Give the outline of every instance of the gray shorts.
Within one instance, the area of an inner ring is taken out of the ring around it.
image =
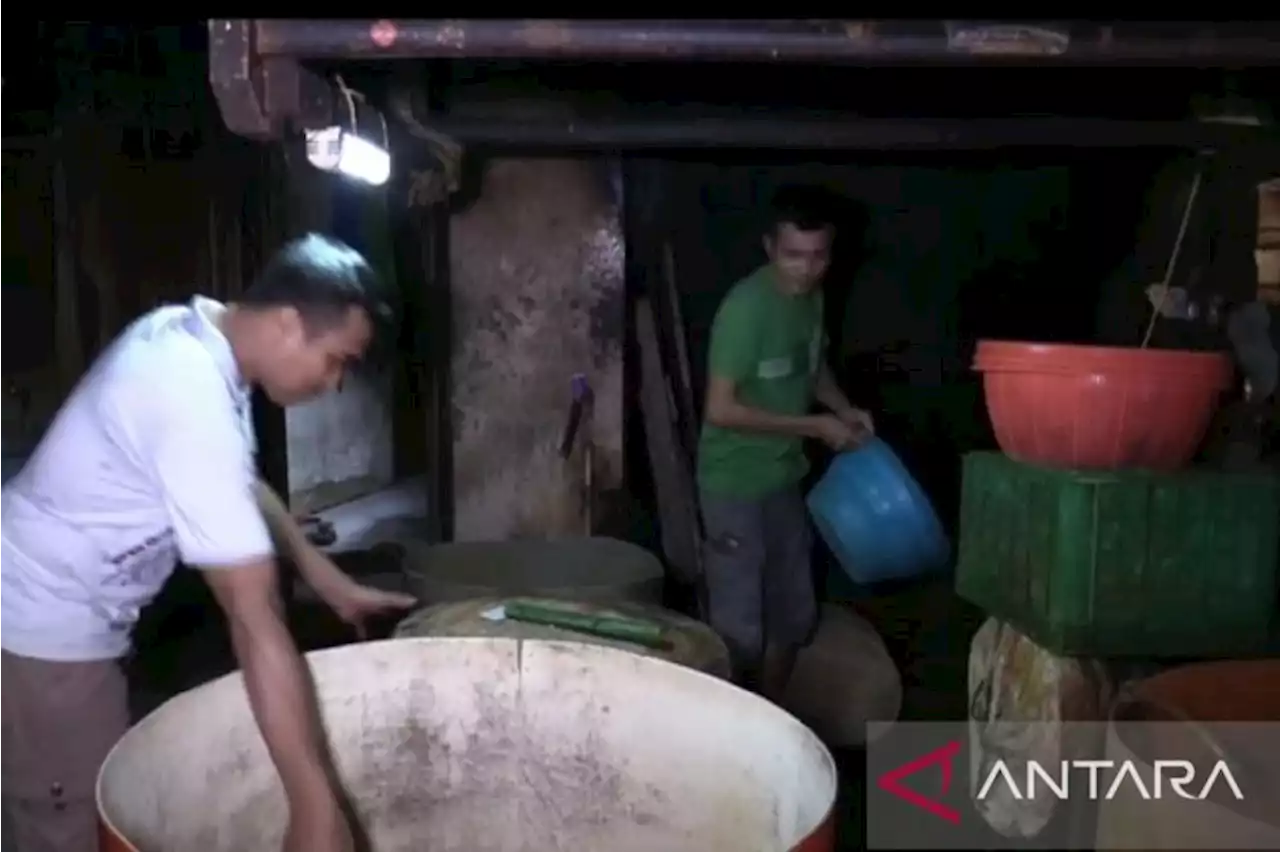
[[[702,492],[701,505],[705,530],[704,565],[709,622],[729,647],[738,672],[757,670],[766,645],[798,646],[808,641],[816,621],[817,609],[811,569],[812,536],[807,511],[798,484],[755,500],[740,500]]]
[[[3,848],[29,852],[97,852],[98,828],[95,800],[96,775],[109,751],[129,725],[126,681],[117,661],[57,662],[32,659],[2,651],[3,759],[3,797],[2,824]]]

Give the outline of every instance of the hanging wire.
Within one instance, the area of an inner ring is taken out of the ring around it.
[[[339,73],[335,78],[336,85],[345,98],[347,104],[350,120],[350,131],[354,134],[358,134],[358,119],[355,102],[355,98],[359,97],[363,100],[362,96],[355,92],[346,85],[342,76]]]
[[[413,137],[424,142],[438,165],[438,169],[412,170],[410,178],[410,185],[407,202],[409,206],[431,206],[442,202],[459,189],[461,181],[461,162],[463,155],[463,148],[456,140],[425,125],[417,119],[413,106],[406,92],[399,91],[392,94],[390,104],[398,119],[408,130]]]
[[[1196,174],[1186,203],[1177,237],[1167,264],[1159,300],[1155,305],[1140,347],[1144,349],[1148,346],[1157,321],[1161,314],[1169,295],[1171,281],[1174,274],[1191,217],[1201,185],[1203,174],[1203,167]]]

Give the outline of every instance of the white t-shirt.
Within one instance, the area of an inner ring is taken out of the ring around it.
[[[179,560],[201,568],[230,567],[272,555],[272,542],[254,496],[254,442],[249,397],[227,341],[214,323],[223,305],[198,296],[189,305],[160,307],[133,323],[96,362],[65,403],[23,470],[4,486],[0,509],[0,646],[14,654],[45,660],[82,661],[116,658],[129,652],[131,631],[143,606],[155,597]]]

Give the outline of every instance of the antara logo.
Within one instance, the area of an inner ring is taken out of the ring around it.
[[[1055,775],[1034,759],[1026,762],[1022,787],[1003,759],[994,762],[976,796],[979,801],[986,799],[997,784],[1002,784],[1014,799],[1035,799],[1041,788],[1061,801],[1082,794],[1090,800],[1112,800],[1121,789],[1128,785],[1143,799],[1163,799],[1167,787],[1178,798],[1203,801],[1220,784],[1225,785],[1236,800],[1243,800],[1243,794],[1227,763],[1221,760],[1217,761],[1202,783],[1197,783],[1195,765],[1185,760],[1155,760],[1150,783],[1144,780],[1132,761],[1088,760],[1061,760]],[[1087,781],[1084,793],[1078,792],[1080,781]]]
[[[1237,800],[1244,800],[1243,793],[1228,764],[1221,760],[1217,761],[1202,782],[1198,781],[1195,764],[1182,760],[1155,760],[1150,783],[1132,761],[1088,760],[1063,760],[1051,771],[1035,759],[1026,761],[1021,784],[1004,759],[995,761],[985,773],[975,798],[979,801],[987,800],[1000,785],[1016,800],[1035,799],[1046,794],[1061,800],[1082,796],[1092,800],[1112,800],[1127,784],[1143,799],[1163,799],[1170,791],[1174,797],[1203,801],[1221,785]],[[954,807],[924,795],[906,786],[903,780],[937,764],[941,774],[941,794],[949,793],[953,776],[953,761],[962,748],[959,741],[952,742],[883,774],[877,779],[880,788],[929,813],[953,824],[961,823],[961,813]]]

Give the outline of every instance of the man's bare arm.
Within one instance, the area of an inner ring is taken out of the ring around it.
[[[306,811],[310,819],[323,818],[331,808],[333,819],[342,820],[334,790],[313,687],[301,655],[287,628],[277,585],[275,560],[265,559],[257,563],[227,568],[212,568],[202,572],[228,620],[234,652],[242,670],[254,716],[280,775],[292,812]]]
[[[819,367],[815,382],[814,397],[817,401],[838,416],[845,415],[854,409],[852,405],[836,381],[834,375],[824,360]]]
[[[286,554],[295,559],[306,552],[311,545],[301,527],[282,500],[268,484],[259,479],[254,482],[253,490],[255,499],[270,530],[278,545]]]
[[[712,374],[709,378],[705,412],[706,421],[718,427],[765,433],[807,437],[820,437],[820,416],[796,416],[771,413],[742,403],[737,397],[736,384],[733,380]]]
[[[305,533],[279,496],[265,482],[258,480],[255,484],[255,497],[263,516],[277,543],[291,559],[303,578],[321,598],[327,600],[330,592],[352,581],[328,558],[309,541]]]

